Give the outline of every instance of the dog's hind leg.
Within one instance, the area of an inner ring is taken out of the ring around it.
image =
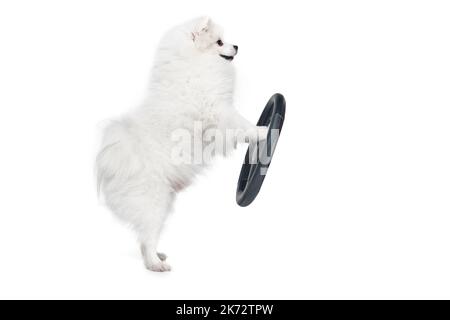
[[[167,255],[165,253],[157,252],[157,255],[161,261],[163,261],[167,260]],[[146,255],[146,249],[145,245],[141,244],[141,251],[142,257],[145,257]]]
[[[139,227],[138,232],[139,240],[141,244],[141,250],[146,268],[152,271],[161,272],[170,271],[171,269],[170,265],[166,263],[166,255],[162,253],[157,252],[157,247],[161,231],[165,221],[171,209],[174,196],[169,192],[165,193],[158,193],[157,197],[155,194],[149,195],[152,199],[151,204],[145,209],[149,211],[146,212],[144,218]]]

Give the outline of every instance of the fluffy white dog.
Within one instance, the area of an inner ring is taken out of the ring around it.
[[[158,48],[152,74],[148,96],[140,107],[119,120],[113,122],[105,129],[101,149],[97,157],[96,166],[99,190],[103,193],[106,204],[117,216],[132,226],[137,232],[145,265],[149,270],[162,272],[171,270],[164,254],[157,252],[157,245],[161,229],[166,218],[171,209],[176,193],[185,188],[191,183],[194,177],[205,165],[191,161],[180,162],[175,159],[173,150],[179,150],[180,143],[174,140],[174,133],[181,130],[193,137],[200,132],[203,147],[208,143],[202,134],[208,129],[215,129],[220,137],[225,137],[224,131],[234,130],[233,139],[237,139],[238,133],[244,132],[245,140],[250,142],[266,138],[267,128],[255,126],[241,116],[233,107],[234,69],[231,62],[238,51],[238,46],[225,43],[221,28],[205,16],[185,23],[170,30],[162,39]],[[190,144],[193,140],[189,140],[189,145],[181,144],[184,151],[191,155]],[[220,154],[224,150],[214,150]]]

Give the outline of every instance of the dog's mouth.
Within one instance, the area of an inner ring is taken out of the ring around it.
[[[220,56],[226,60],[231,61],[234,59],[234,56],[228,56],[220,54]]]

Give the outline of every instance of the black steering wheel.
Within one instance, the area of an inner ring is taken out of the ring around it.
[[[263,111],[257,123],[258,126],[267,126],[269,130],[265,141],[258,142],[256,145],[250,145],[248,149],[243,163],[238,182],[236,196],[237,204],[243,207],[247,206],[252,203],[258,194],[262,185],[269,166],[283,125],[285,113],[286,103],[283,95],[277,93],[270,98]]]

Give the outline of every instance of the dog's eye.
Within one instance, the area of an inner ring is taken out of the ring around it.
[[[216,45],[223,46],[223,44],[222,40],[219,39],[216,43],[218,44]]]

